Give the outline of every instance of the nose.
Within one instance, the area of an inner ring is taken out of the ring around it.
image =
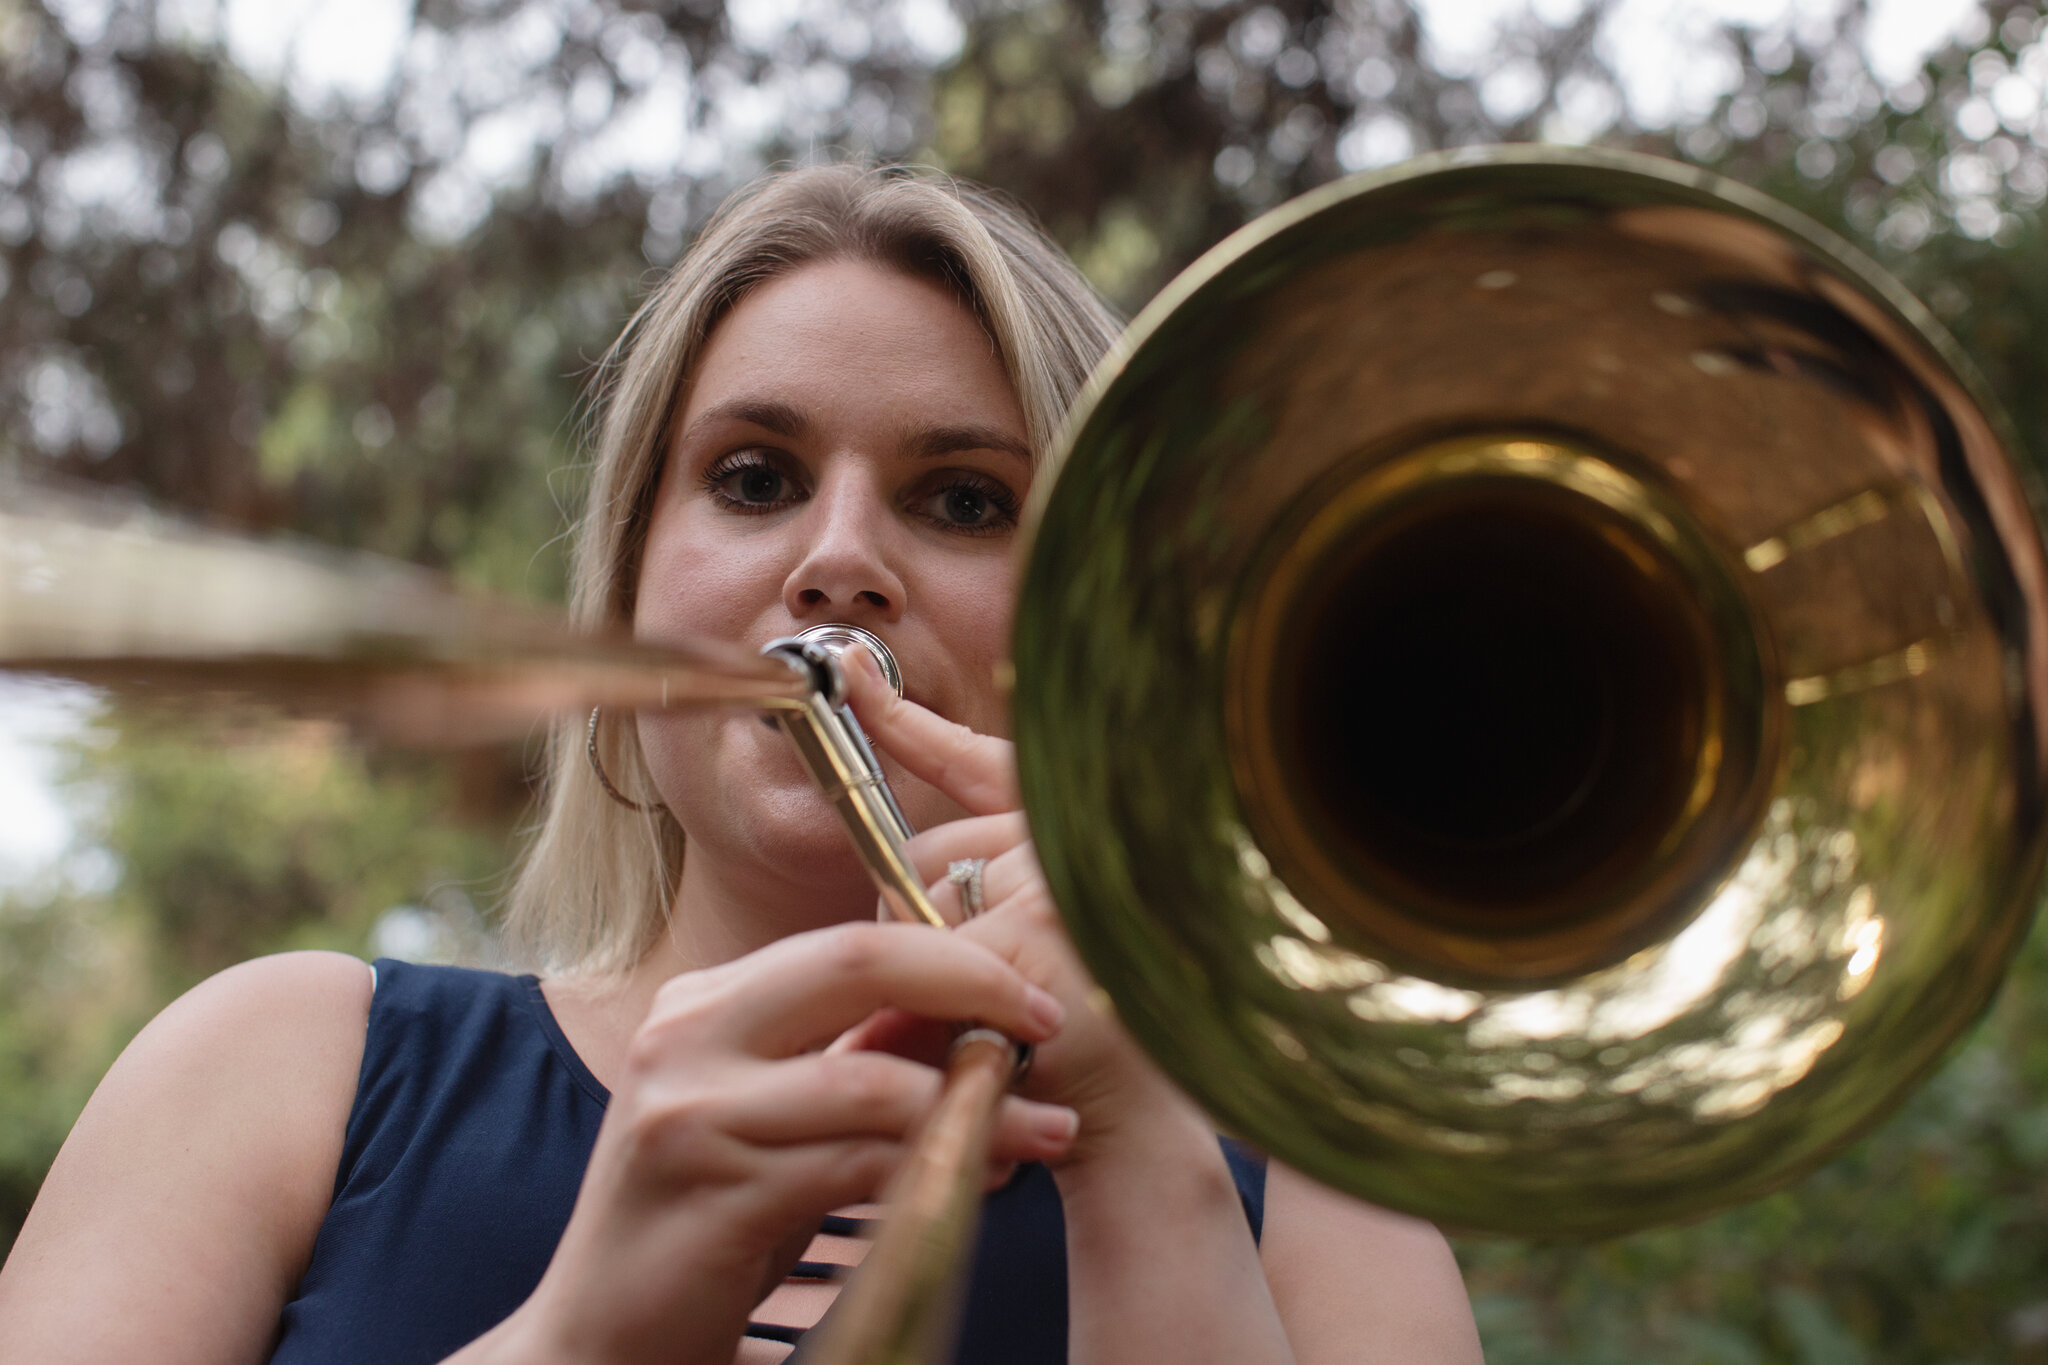
[[[828,478],[812,497],[808,515],[797,528],[810,539],[784,583],[784,605],[795,620],[839,619],[858,624],[874,621],[889,623],[901,618],[905,605],[905,590],[891,551],[895,530],[893,510],[879,490],[849,472],[848,477]]]

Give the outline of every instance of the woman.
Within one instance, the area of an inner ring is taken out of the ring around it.
[[[589,766],[580,730],[557,741],[546,819],[514,895],[513,926],[552,966],[543,981],[297,953],[242,965],[198,987],[149,1025],[111,1071],[58,1159],[0,1281],[0,1358],[45,1361],[722,1361],[777,1358],[785,1348],[743,1332],[829,1211],[874,1197],[938,1086],[933,1068],[880,1046],[906,1036],[905,1018],[981,1020],[1039,1045],[1030,1082],[999,1113],[984,1266],[1021,1259],[969,1309],[967,1358],[1069,1353],[1075,1361],[1477,1360],[1479,1348],[1454,1264],[1435,1230],[1337,1196],[1285,1170],[1232,1163],[1205,1122],[1103,1014],[1052,913],[1017,806],[996,671],[1005,646],[1018,512],[1058,419],[1112,333],[1112,321],[1071,266],[1014,211],[973,189],[915,175],[832,167],[774,176],[728,204],[637,316],[607,362],[603,426],[578,551],[574,612],[583,623],[626,622],[645,640],[707,635],[755,646],[825,620],[874,629],[903,660],[906,700],[857,668],[853,696],[919,835],[911,850],[942,904],[961,911],[950,863],[981,858],[984,912],[950,934],[873,923],[874,892],[782,736],[748,714],[601,715]]]

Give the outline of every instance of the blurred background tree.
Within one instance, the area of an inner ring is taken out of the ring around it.
[[[0,479],[82,480],[238,529],[311,537],[417,560],[478,586],[547,601],[563,588],[560,530],[578,498],[579,386],[644,287],[729,189],[771,163],[849,156],[925,162],[999,186],[1032,208],[1114,302],[1132,310],[1193,256],[1256,213],[1329,178],[1444,146],[1528,139],[1638,147],[1720,169],[1804,208],[1899,272],[1963,338],[2031,442],[2048,428],[2048,271],[2040,206],[2048,193],[2048,54],[2039,7],[2010,0],[1487,0],[840,0],[681,0],[0,0]],[[290,945],[490,961],[486,907],[506,863],[524,791],[519,756],[443,768],[358,750],[319,728],[200,734],[137,715],[96,715],[61,746],[74,845],[63,862],[0,886],[0,1246],[12,1234],[56,1145],[114,1050],[170,994],[230,960]],[[1461,1241],[1489,1356],[1498,1363],[2048,1361],[2048,951],[2037,936],[1994,1010],[1941,1075],[1886,1127],[1796,1189],[1700,1224],[1584,1247]]]

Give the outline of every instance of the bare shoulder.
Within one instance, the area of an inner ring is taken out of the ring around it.
[[[260,958],[231,967],[200,983],[165,1009],[135,1040],[116,1067],[116,1073],[135,1055],[165,1061],[192,1048],[221,1049],[241,1058],[288,1051],[304,1059],[306,1047],[340,1046],[355,1052],[358,1062],[374,984],[373,970],[356,957],[334,952],[299,951]]]
[[[1460,1270],[1445,1238],[1433,1225],[1338,1193],[1277,1162],[1269,1164],[1261,1260],[1297,1359],[1305,1363],[1369,1360],[1407,1365],[1477,1365],[1483,1354]]]
[[[281,1159],[299,1154],[320,1135],[333,1136],[332,1156],[340,1155],[339,1125],[345,1126],[361,1058],[374,980],[371,968],[359,960],[336,952],[293,952],[245,962],[209,978],[172,1003],[135,1038],[110,1070],[82,1117],[68,1148],[134,1122],[172,1123],[172,1132],[204,1131],[240,1158],[261,1154]]]
[[[360,1065],[374,978],[365,963],[341,954],[304,952],[259,959],[213,976],[170,1005],[135,1038],[103,1080],[58,1156],[0,1276],[0,1357],[90,1361],[160,1353],[171,1342],[177,1359],[258,1360],[266,1351],[282,1303],[301,1274],[329,1200]]]

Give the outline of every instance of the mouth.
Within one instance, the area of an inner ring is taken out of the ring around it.
[[[930,701],[906,690],[903,698],[924,709],[943,715]],[[771,712],[758,712],[757,723],[767,730],[776,731],[781,727]]]
[[[898,683],[897,688],[898,695],[926,709],[935,709],[931,701]],[[827,646],[842,655],[849,650],[859,650],[861,646],[851,640],[831,641]],[[885,672],[893,672],[898,657],[889,643],[873,636],[890,657]],[[767,729],[775,730],[781,728],[772,713],[764,712],[759,715],[759,723]],[[824,630],[824,626],[813,626],[808,631]],[[800,637],[808,632],[799,630],[796,635]],[[882,659],[876,659],[878,665],[884,664]],[[777,639],[786,639],[790,636],[778,636]],[[907,676],[909,670],[905,669],[902,673]],[[756,647],[766,650],[765,645]]]

